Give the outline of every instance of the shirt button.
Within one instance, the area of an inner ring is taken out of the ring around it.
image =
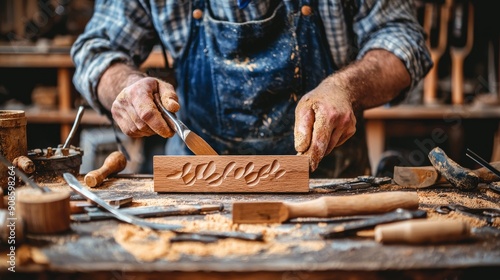
[[[203,11],[199,9],[195,9],[192,14],[194,19],[201,19],[203,15]]]
[[[304,16],[308,16],[312,14],[312,10],[310,6],[309,5],[305,5],[301,7],[301,12]]]

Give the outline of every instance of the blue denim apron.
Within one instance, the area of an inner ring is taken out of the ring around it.
[[[336,70],[326,41],[321,21],[312,0],[290,1],[285,2],[275,1],[276,5],[264,19],[241,23],[223,21],[212,18],[206,0],[194,1],[193,8],[203,10],[203,18],[191,20],[190,37],[183,53],[176,61],[177,91],[182,110],[177,114],[185,124],[204,139],[221,155],[236,154],[240,155],[251,154],[295,154],[293,132],[294,128],[295,108],[299,99],[306,93],[313,89],[325,78]],[[177,136],[167,141],[167,154],[187,155],[191,154]],[[334,165],[344,164],[346,160],[331,159],[325,168],[319,166],[318,175],[322,169],[327,172],[317,177],[337,177],[344,174],[334,171]],[[304,5],[312,6],[313,12],[309,15],[303,15],[299,9]]]

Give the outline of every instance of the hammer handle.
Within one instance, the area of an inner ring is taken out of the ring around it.
[[[88,172],[84,178],[85,184],[90,187],[96,187],[100,185],[104,180],[107,177],[111,174],[120,172],[125,169],[127,162],[126,157],[119,151],[114,151],[106,158],[103,164],[99,169]]]

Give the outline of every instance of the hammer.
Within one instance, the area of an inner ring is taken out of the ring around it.
[[[117,173],[125,169],[127,162],[126,156],[119,151],[114,151],[106,158],[102,166],[98,169],[89,172],[85,175],[84,180],[86,185],[90,187],[96,187],[100,185],[108,176],[112,174]]]

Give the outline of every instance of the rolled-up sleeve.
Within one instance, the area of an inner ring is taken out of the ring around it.
[[[147,12],[139,1],[103,0],[97,0],[95,3],[94,12],[84,31],[77,39],[71,49],[71,56],[75,65],[75,73],[73,77],[73,83],[78,91],[96,111],[103,114],[107,112],[97,99],[97,85],[104,72],[114,63],[118,62],[137,67],[147,58],[154,44],[155,33]]]
[[[425,40],[423,29],[417,20],[414,2],[409,0],[370,0],[366,1],[362,1],[358,14],[354,17],[353,28],[358,37],[358,45],[361,46],[358,58],[364,56],[369,50],[376,49],[384,49],[392,53],[396,56],[403,62],[411,77],[411,86],[405,93],[415,88],[420,81],[424,78],[433,65]]]

